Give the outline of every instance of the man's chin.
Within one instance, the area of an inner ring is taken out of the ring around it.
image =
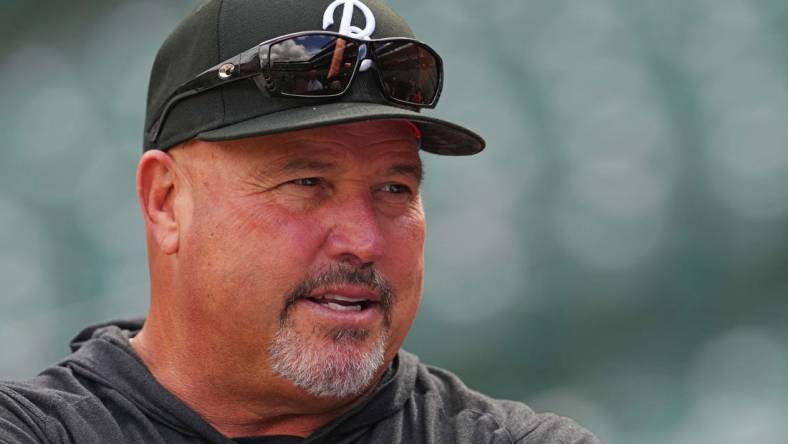
[[[367,328],[314,326],[308,333],[302,333],[291,325],[284,325],[277,333],[269,349],[271,355],[272,369],[278,374],[313,396],[321,398],[348,398],[360,395],[368,389],[384,364],[386,347],[388,342],[388,334],[373,333]]]

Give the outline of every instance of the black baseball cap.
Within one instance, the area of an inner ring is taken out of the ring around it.
[[[485,146],[484,140],[474,132],[454,123],[424,115],[417,110],[393,103],[384,97],[371,72],[360,72],[349,92],[338,98],[315,98],[269,97],[263,94],[252,79],[239,80],[198,94],[178,102],[169,111],[156,137],[150,137],[149,132],[173,91],[205,70],[265,41],[284,35],[304,31],[322,31],[324,15],[333,12],[334,24],[325,30],[340,32],[339,26],[345,8],[353,7],[353,26],[364,28],[368,18],[362,7],[367,7],[374,17],[374,31],[370,38],[406,37],[413,38],[413,32],[403,18],[382,0],[204,0],[180,23],[164,42],[157,55],[151,73],[148,92],[144,144],[144,150],[164,150],[193,138],[210,141],[237,139],[360,121],[400,119],[412,122],[421,131],[421,148],[429,152],[446,155],[468,155],[480,152]]]

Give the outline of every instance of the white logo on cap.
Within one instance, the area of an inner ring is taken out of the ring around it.
[[[323,29],[327,29],[334,24],[334,13],[337,7],[343,5],[343,12],[338,32],[349,37],[366,40],[369,40],[375,29],[375,18],[371,10],[363,3],[359,0],[335,0],[329,5],[324,14],[323,21]],[[365,20],[365,26],[363,29],[352,25],[353,14],[356,7],[363,13]],[[363,60],[359,71],[365,71],[371,67],[371,60],[367,59]]]
[[[363,3],[359,0],[336,0],[329,5],[324,14],[323,21],[323,29],[326,29],[335,23],[333,18],[335,10],[338,6],[343,5],[343,13],[338,33],[354,38],[368,40],[375,30],[375,18],[371,10]],[[357,6],[364,15],[366,23],[364,29],[352,25],[353,12]]]

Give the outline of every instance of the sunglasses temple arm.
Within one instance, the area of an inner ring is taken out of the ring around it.
[[[227,83],[261,74],[268,61],[268,51],[269,45],[261,45],[236,56],[204,71],[191,80],[180,87],[170,96],[158,117],[147,134],[148,141],[152,143],[157,140],[163,123],[172,107],[179,102],[192,96],[223,85]],[[230,64],[233,68],[226,69]],[[219,75],[224,71],[225,75]]]
[[[180,101],[197,94],[202,91],[200,90],[193,89],[174,94],[166,103],[159,116],[151,127],[147,134],[148,141],[152,143],[157,140],[161,127],[171,108]]]

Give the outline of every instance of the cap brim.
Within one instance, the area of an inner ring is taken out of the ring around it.
[[[257,117],[219,128],[199,133],[197,139],[209,141],[219,141],[266,135],[361,121],[399,119],[411,121],[422,131],[422,150],[441,155],[471,155],[482,151],[486,145],[484,139],[472,131],[450,122],[426,116],[416,112],[392,106],[366,102],[335,102],[327,104],[290,109]]]

